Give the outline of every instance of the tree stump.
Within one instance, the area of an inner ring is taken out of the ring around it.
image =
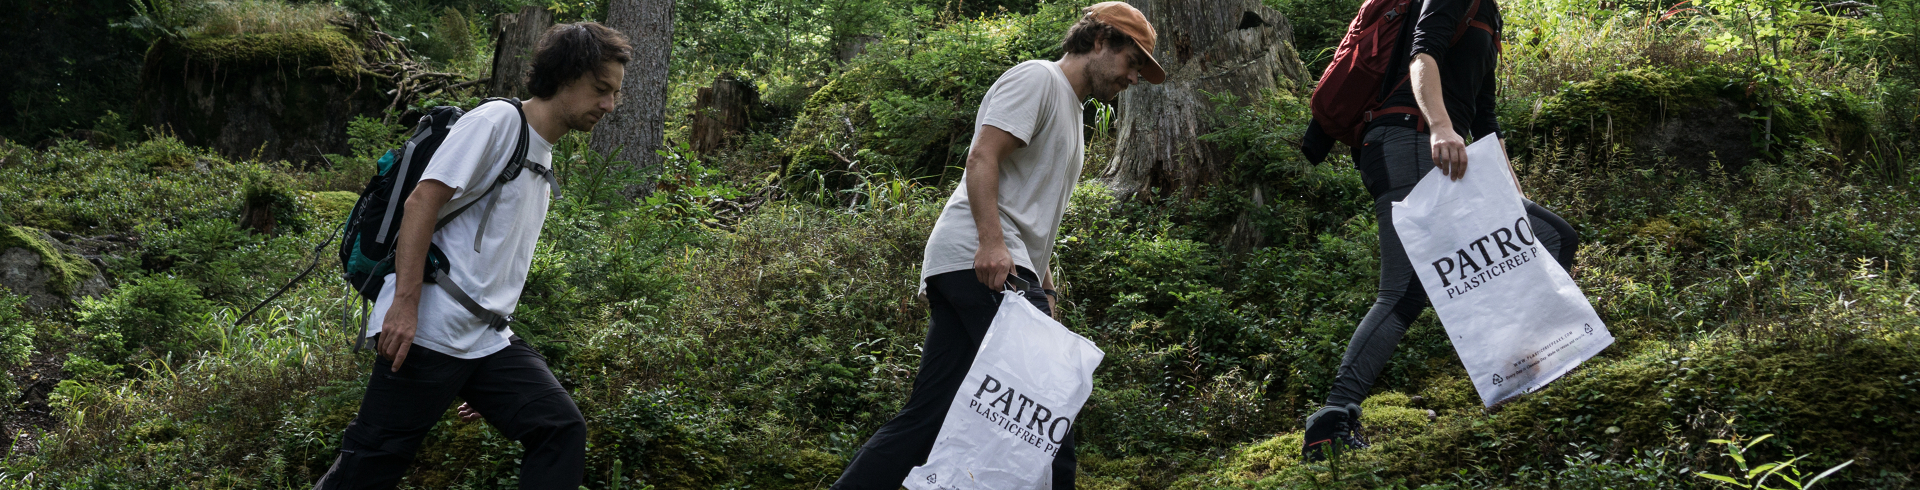
[[[707,152],[724,147],[728,137],[745,130],[750,120],[750,108],[758,101],[756,89],[752,86],[729,75],[717,76],[711,86],[698,89],[695,100],[691,147],[695,152]]]
[[[496,40],[490,79],[487,92],[490,96],[505,97],[531,98],[527,86],[527,78],[530,72],[533,53],[542,34],[554,24],[551,12],[541,6],[526,6],[516,13],[502,14],[495,17],[494,36]]]
[[[672,42],[673,1],[669,0],[616,0],[610,4],[606,25],[628,36],[633,48],[631,60],[627,63],[622,88],[621,103],[598,123],[592,134],[591,148],[604,155],[611,155],[619,149],[619,157],[644,174],[664,161],[656,151],[662,147]],[[651,194],[654,182],[648,181],[629,187],[622,193],[632,198]]]
[[[1124,198],[1192,198],[1199,189],[1220,179],[1232,157],[1199,137],[1214,130],[1208,116],[1214,109],[1206,94],[1232,94],[1243,104],[1270,89],[1296,89],[1307,82],[1305,69],[1292,46],[1292,26],[1282,14],[1261,4],[1261,0],[1129,0],[1155,27],[1159,36],[1154,55],[1168,74],[1165,84],[1139,84],[1119,95],[1117,123],[1119,130],[1114,157],[1103,172],[1103,178],[1117,196]]]

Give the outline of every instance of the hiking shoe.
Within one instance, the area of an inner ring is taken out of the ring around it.
[[[1364,449],[1370,446],[1356,434],[1360,428],[1359,420],[1361,409],[1357,404],[1349,404],[1344,407],[1326,407],[1312,414],[1306,421],[1302,458],[1302,462],[1315,462],[1323,460],[1329,455],[1337,456],[1348,450]]]

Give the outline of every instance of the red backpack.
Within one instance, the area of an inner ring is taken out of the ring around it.
[[[1409,20],[1418,16],[1420,0],[1366,0],[1336,49],[1332,60],[1324,72],[1310,98],[1312,122],[1304,149],[1313,162],[1321,162],[1331,145],[1329,138],[1355,148],[1360,147],[1367,123],[1379,116],[1390,114],[1412,114],[1424,131],[1425,119],[1415,107],[1379,108],[1386,97],[1408,82],[1406,68],[1412,24]],[[1468,28],[1478,28],[1498,36],[1488,25],[1475,19],[1482,0],[1473,0],[1462,22],[1450,42],[1456,43]],[[1388,79],[1397,73],[1397,79]]]

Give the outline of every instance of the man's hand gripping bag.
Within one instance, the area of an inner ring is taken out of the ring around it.
[[[1044,314],[1015,291],[1004,292],[1000,306],[963,383],[954,397],[926,464],[913,468],[902,485],[914,490],[959,489],[1004,490],[1049,488],[1051,480],[1051,463],[1071,429],[1092,388],[1092,374],[1105,355],[1093,343]]]

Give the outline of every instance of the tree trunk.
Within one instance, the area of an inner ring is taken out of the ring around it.
[[[730,135],[741,132],[748,127],[750,107],[758,100],[754,88],[730,75],[717,76],[711,86],[698,89],[695,102],[691,146],[693,151],[706,152],[721,148]]]
[[[1206,94],[1234,94],[1242,105],[1273,88],[1294,89],[1307,83],[1305,69],[1294,50],[1290,23],[1281,13],[1262,5],[1260,0],[1129,0],[1154,26],[1159,36],[1154,55],[1168,74],[1164,85],[1139,84],[1121,93],[1118,104],[1118,137],[1114,157],[1103,172],[1103,178],[1119,198],[1192,198],[1201,187],[1218,181],[1232,158],[1199,137],[1213,131],[1208,115],[1214,110]]]
[[[609,7],[607,25],[629,37],[633,48],[631,60],[626,64],[620,105],[600,121],[593,132],[591,147],[602,155],[611,155],[618,148],[620,159],[628,162],[644,175],[663,160],[656,152],[661,147],[664,127],[672,33],[672,0],[615,0]],[[654,182],[650,179],[626,190],[628,197],[646,196],[652,192]]]
[[[494,36],[496,40],[491,79],[488,83],[487,93],[492,96],[526,98],[530,97],[527,86],[527,77],[530,71],[533,52],[542,34],[553,25],[551,12],[544,8],[535,6],[526,6],[516,13],[498,15],[495,19]]]

